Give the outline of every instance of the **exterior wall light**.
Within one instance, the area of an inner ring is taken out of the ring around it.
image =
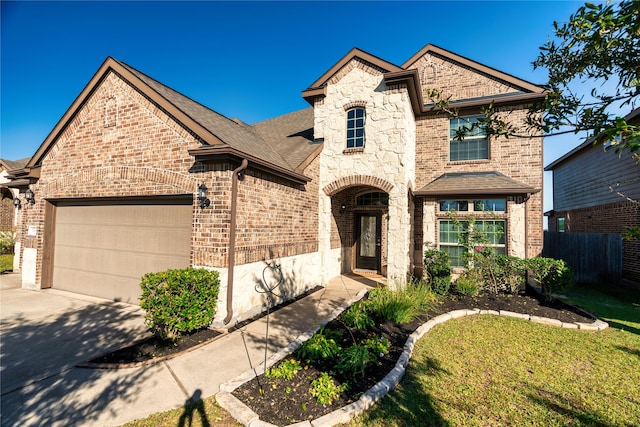
[[[209,206],[210,206],[210,201],[207,197],[207,193],[208,189],[204,183],[202,183],[198,188],[197,196],[199,201],[199,205],[201,209],[203,209]]]
[[[13,204],[16,209],[20,209],[21,207],[21,202],[19,198],[20,197],[14,197],[13,202]]]
[[[347,208],[346,204],[342,204],[340,208],[340,213],[344,214],[345,213]]]
[[[25,192],[25,201],[30,204],[35,204],[35,199],[33,191],[31,189],[27,189]]]

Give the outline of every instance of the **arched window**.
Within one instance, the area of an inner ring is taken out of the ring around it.
[[[356,202],[357,206],[388,206],[389,202],[389,194],[382,192],[370,192],[372,193],[367,193],[357,197]]]
[[[361,107],[357,107],[347,110],[347,129],[346,148],[357,148],[364,147],[365,137],[365,128],[364,130],[366,114],[365,109]]]

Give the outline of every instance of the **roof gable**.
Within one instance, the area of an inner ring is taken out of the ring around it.
[[[358,60],[362,61],[371,67],[379,69],[382,74],[390,72],[399,72],[404,70],[402,68],[382,59],[357,48],[353,48],[333,66],[319,77],[315,82],[311,84],[309,88],[303,91],[303,96],[308,102],[312,104],[315,97],[324,95],[327,83],[345,67],[353,61]]]
[[[437,70],[434,69],[439,65],[434,63],[433,59],[450,64],[455,67],[468,70],[490,81],[504,85],[503,93],[512,92],[535,93],[543,93],[544,89],[536,85],[529,82],[467,58],[431,44],[427,44],[403,64],[401,68],[408,69],[417,68],[420,72],[420,76],[423,81],[423,85],[428,85],[433,88],[438,88],[443,84],[442,79],[438,79]],[[424,64],[427,60],[431,64]]]
[[[178,123],[194,134],[202,143],[204,147],[221,147],[226,154],[233,153],[241,156],[246,154],[252,162],[260,164],[266,169],[276,169],[280,175],[288,176],[292,175],[295,180],[307,181],[307,179],[295,171],[296,167],[291,165],[276,151],[270,146],[254,128],[241,122],[229,119],[176,91],[128,65],[108,57],[64,114],[24,168],[25,172],[38,169],[43,159],[67,127],[92,95],[110,73],[114,73],[120,78],[156,105]],[[189,150],[190,154],[199,155],[197,151]],[[36,173],[29,172],[29,176],[36,178]]]

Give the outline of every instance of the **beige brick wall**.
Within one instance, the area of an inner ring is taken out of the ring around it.
[[[475,98],[491,95],[507,93],[518,90],[490,76],[478,73],[465,66],[454,62],[435,53],[429,53],[415,62],[411,68],[417,69],[419,74],[424,94],[424,90],[428,88],[441,90],[444,97],[451,96],[451,100]],[[425,103],[429,102],[428,98],[425,98]]]

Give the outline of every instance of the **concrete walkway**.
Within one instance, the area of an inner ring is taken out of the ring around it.
[[[192,396],[210,397],[220,391],[220,385],[259,365],[264,361],[265,347],[266,317],[251,323],[203,347],[175,358],[150,366],[113,370],[85,369],[74,367],[79,363],[145,336],[142,310],[137,307],[53,290],[29,291],[20,289],[17,275],[0,275],[1,305],[0,331],[1,335],[1,387],[2,391],[0,412],[1,426],[69,426],[115,426],[159,412],[180,407]],[[268,355],[275,353],[326,319],[334,310],[355,297],[370,281],[341,276],[333,279],[324,289],[270,314]]]

